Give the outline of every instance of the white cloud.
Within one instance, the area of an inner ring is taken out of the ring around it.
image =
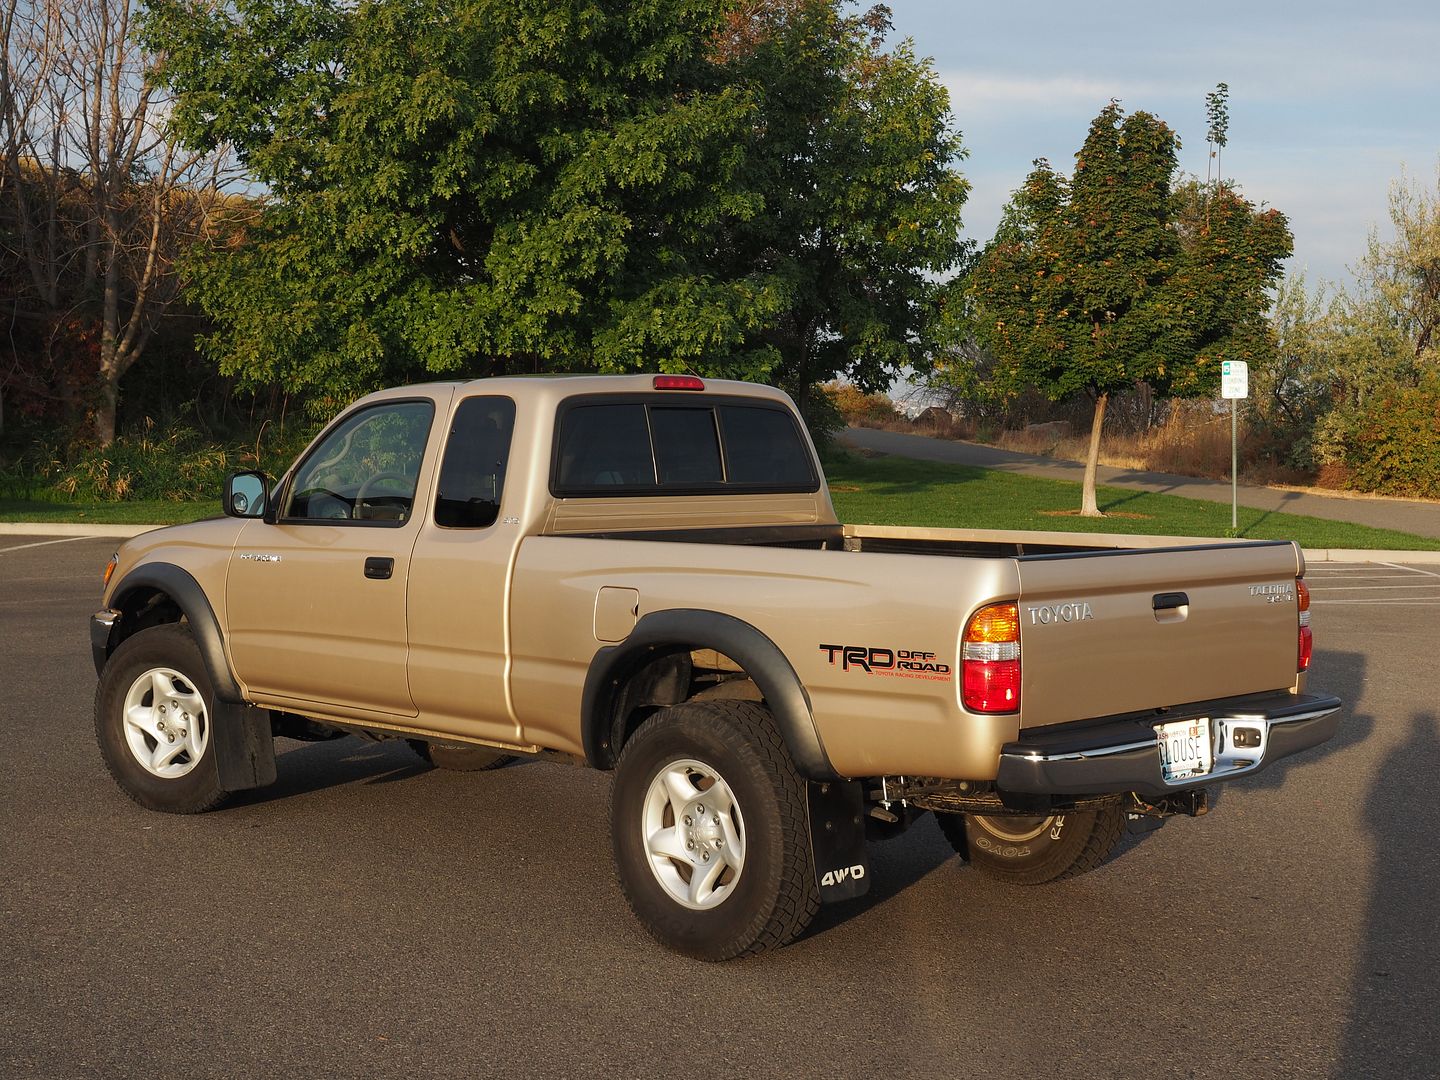
[[[952,110],[961,113],[985,106],[1012,106],[1053,108],[1074,105],[1093,106],[1095,112],[1113,97],[1122,99],[1147,94],[1151,89],[1142,84],[1102,80],[1084,77],[1031,77],[978,73],[942,73],[941,78],[950,93]]]

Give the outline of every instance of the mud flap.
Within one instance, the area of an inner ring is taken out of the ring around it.
[[[807,800],[810,838],[814,870],[822,902],[827,903],[851,899],[866,894],[870,885],[864,822],[864,795],[861,783],[853,782],[807,783]]]
[[[223,789],[231,792],[266,786],[276,781],[277,771],[269,710],[217,700],[212,709],[212,735],[220,784]]]

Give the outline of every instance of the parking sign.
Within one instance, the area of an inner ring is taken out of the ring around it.
[[[1248,363],[1240,361],[1223,361],[1222,365],[1221,396],[1225,399],[1243,399],[1248,398]]]

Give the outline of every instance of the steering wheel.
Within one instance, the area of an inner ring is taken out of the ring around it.
[[[351,501],[340,494],[325,487],[314,487],[296,493],[291,502],[304,500],[308,511],[305,516],[318,519],[347,519],[351,517]],[[333,505],[334,512],[319,512],[318,500],[326,500]]]
[[[364,517],[363,509],[367,497],[371,495],[374,488],[386,481],[395,481],[402,485],[402,491],[391,493],[403,497],[405,493],[403,488],[407,488],[411,481],[409,477],[403,474],[395,472],[382,472],[368,478],[362,482],[356,492],[354,503],[353,518],[360,519]]]

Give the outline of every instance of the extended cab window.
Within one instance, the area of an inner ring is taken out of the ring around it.
[[[428,400],[380,403],[350,415],[327,433],[296,470],[280,517],[291,522],[348,520],[397,525],[411,519],[416,488],[433,415],[433,406]]]
[[[515,402],[505,397],[472,397],[462,401],[455,411],[440,471],[434,517],[437,525],[450,528],[485,528],[494,524],[498,517],[515,416]]]
[[[632,495],[815,492],[820,484],[793,412],[778,403],[733,398],[681,401],[613,397],[579,398],[562,405],[559,418],[551,492],[560,497]]]

